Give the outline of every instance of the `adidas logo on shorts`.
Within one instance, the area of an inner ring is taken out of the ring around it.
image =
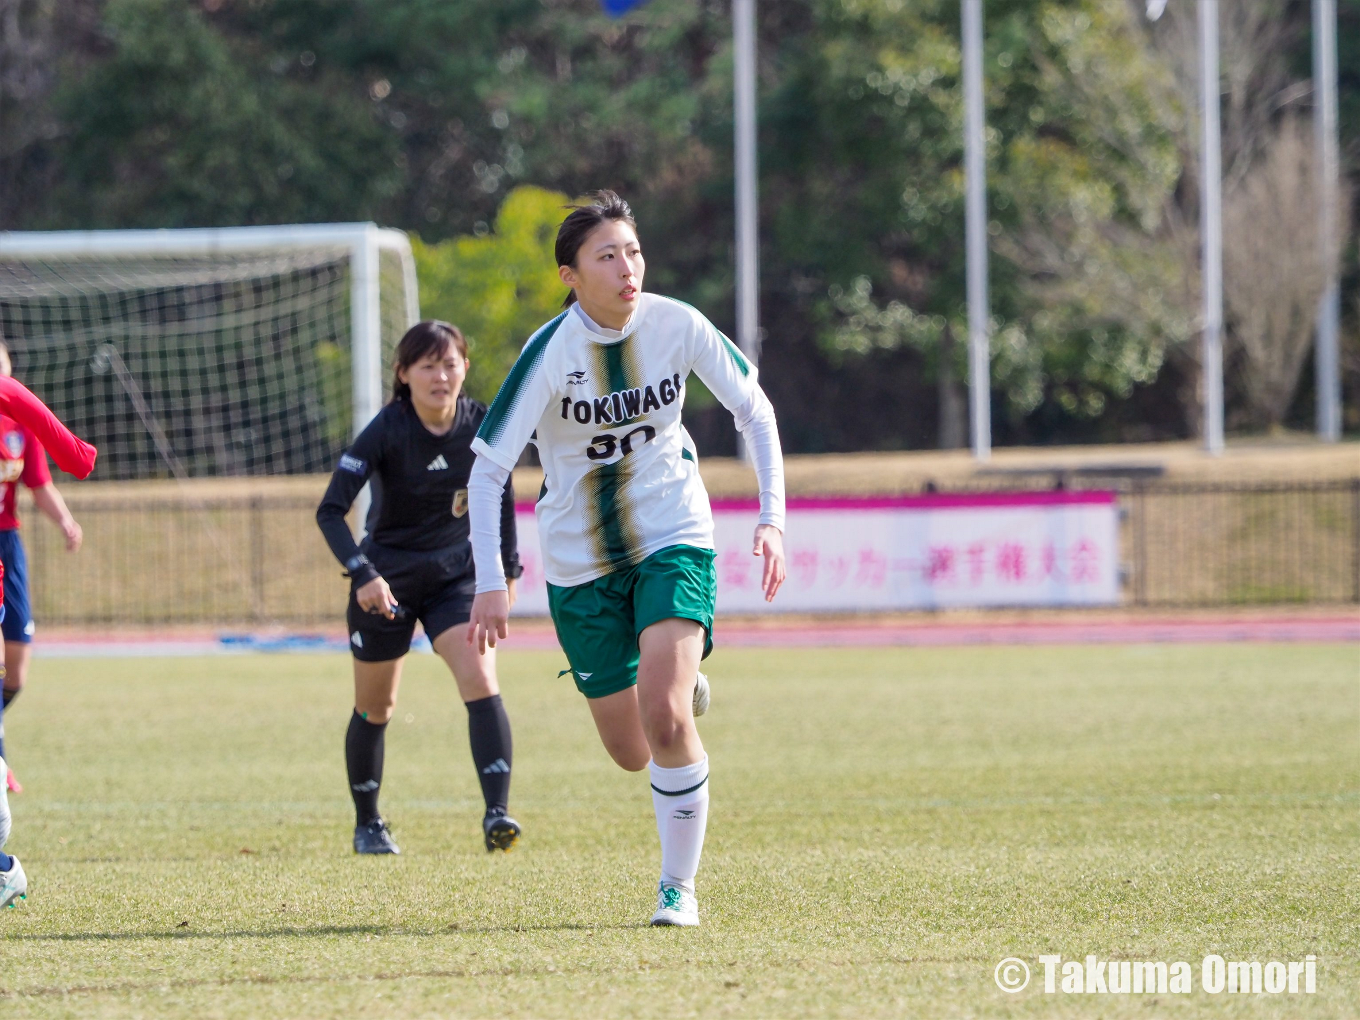
[[[427,467],[427,471],[447,470],[449,466],[445,458],[440,453]]]

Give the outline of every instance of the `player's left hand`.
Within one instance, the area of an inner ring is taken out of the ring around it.
[[[67,552],[75,552],[79,550],[83,541],[83,531],[80,525],[75,520],[70,520],[68,524],[63,525],[63,531],[65,538]]]
[[[495,648],[498,639],[505,639],[508,635],[509,599],[508,590],[496,590],[475,594],[468,625],[466,639],[469,646],[477,648],[479,654],[484,655],[488,647]]]
[[[517,599],[517,578],[507,578],[507,589],[509,608],[512,609]]]
[[[764,557],[762,584],[767,602],[772,601],[786,577],[785,557],[781,530],[771,525],[762,524],[757,526],[754,537],[753,556]]]

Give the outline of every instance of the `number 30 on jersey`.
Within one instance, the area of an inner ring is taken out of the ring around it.
[[[640,445],[654,440],[657,431],[650,425],[640,425],[622,436],[621,440],[613,434],[607,433],[595,436],[586,451],[587,457],[592,460],[607,460],[613,457],[617,449],[625,456],[633,452],[634,438],[641,435]]]

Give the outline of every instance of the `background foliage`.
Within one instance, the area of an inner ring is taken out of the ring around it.
[[[481,230],[473,236],[460,236],[435,244],[425,244],[415,237],[412,241],[422,292],[422,316],[456,322],[467,338],[475,370],[470,373],[467,384],[470,394],[488,404],[527,339],[538,327],[560,312],[566,289],[558,277],[553,253],[554,241],[568,196],[526,185],[514,189],[506,198],[494,221],[494,230]]]
[[[425,311],[459,322],[476,342],[475,392],[486,398],[522,342],[561,302],[549,248],[562,197],[611,186],[635,204],[649,258],[649,288],[692,301],[724,329],[732,328],[731,59],[727,0],[657,0],[614,22],[591,0],[172,0],[9,0],[0,56],[0,228],[179,226],[373,219],[416,233]],[[963,441],[962,149],[957,0],[782,0],[759,5],[763,374],[791,451],[954,446]],[[1181,58],[1189,0],[1172,0],[1164,22],[1150,28],[1133,0],[1019,0],[985,5],[996,441],[1001,442],[1167,438],[1193,434],[1198,420],[1193,92]],[[1310,114],[1308,5],[1241,0],[1257,19],[1225,24],[1225,161],[1231,184],[1265,156],[1272,118]],[[1343,150],[1354,167],[1360,138],[1360,0],[1340,0]],[[1346,239],[1347,427],[1359,428],[1360,358],[1354,238]],[[1251,397],[1250,358],[1230,371],[1229,406],[1244,429],[1270,424]],[[731,425],[717,408],[692,414],[695,436],[709,453],[731,450]],[[1309,426],[1311,373],[1300,363],[1303,385],[1286,384],[1284,423]],[[1229,55],[1238,36],[1255,62],[1239,75]]]

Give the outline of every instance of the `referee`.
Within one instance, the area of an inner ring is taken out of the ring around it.
[[[384,760],[384,733],[395,707],[403,658],[409,649],[417,619],[452,672],[468,711],[471,751],[487,806],[482,829],[487,850],[509,850],[520,836],[520,827],[507,813],[512,761],[511,729],[498,689],[493,649],[481,654],[465,641],[460,625],[468,623],[475,587],[467,511],[467,484],[474,457],[470,445],[486,413],[485,406],[460,393],[469,365],[466,341],[456,325],[426,320],[412,327],[397,345],[392,398],[341,457],[316,516],[330,548],[352,579],[347,614],[355,682],[355,704],[345,743],[348,777],[356,810],[355,851],[362,854],[395,854],[400,852],[377,808]],[[507,482],[501,500],[501,557],[509,578],[521,575],[515,533],[513,487]],[[363,545],[357,545],[344,518],[364,484],[372,481],[372,501]]]

